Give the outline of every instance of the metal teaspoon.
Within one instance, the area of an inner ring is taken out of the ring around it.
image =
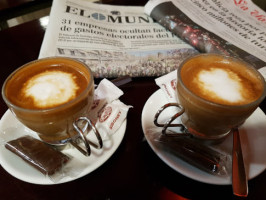
[[[232,162],[232,181],[233,191],[234,195],[243,197],[247,197],[248,193],[248,185],[247,178],[244,165],[242,153],[241,145],[238,128],[235,128],[231,131],[233,131],[233,143]]]

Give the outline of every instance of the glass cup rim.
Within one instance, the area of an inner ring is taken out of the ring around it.
[[[177,71],[177,75],[178,81],[186,91],[187,92],[201,102],[208,103],[206,104],[211,105],[222,108],[240,108],[252,106],[260,103],[261,102],[262,102],[266,95],[266,89],[265,80],[263,76],[249,63],[245,61],[235,57],[221,54],[215,53],[201,53],[190,56],[183,61],[182,61]],[[215,56],[222,57],[225,59],[229,59],[235,62],[239,62],[244,64],[246,66],[254,71],[258,76],[264,84],[263,85],[263,89],[262,93],[260,97],[254,101],[247,104],[239,105],[226,105],[213,102],[205,99],[195,94],[186,87],[181,77],[181,70],[185,63],[190,60],[201,56]]]
[[[56,110],[54,109],[59,109],[70,106],[71,105],[75,102],[82,98],[85,94],[86,96],[87,91],[89,91],[91,87],[94,87],[94,81],[92,72],[88,65],[76,59],[71,58],[67,57],[51,56],[53,57],[47,57],[34,60],[24,64],[12,72],[5,80],[2,87],[2,97],[8,106],[9,107],[25,112],[32,113],[46,113],[52,111]],[[88,85],[84,91],[75,98],[71,100],[66,103],[61,104],[61,105],[50,108],[44,109],[35,109],[23,108],[14,104],[6,97],[5,92],[5,88],[7,83],[10,79],[15,74],[19,71],[28,66],[35,63],[40,62],[47,60],[52,60],[55,59],[68,60],[76,62],[80,64],[89,71],[90,77],[88,84]]]

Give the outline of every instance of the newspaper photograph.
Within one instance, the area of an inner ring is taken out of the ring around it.
[[[49,22],[41,48],[39,58],[54,56],[62,56],[75,58],[87,64],[93,72],[95,77],[118,77],[126,75],[133,77],[158,76],[165,74],[176,69],[183,60],[189,56],[198,52],[195,48],[185,42],[156,22],[150,17],[144,13],[144,7],[134,6],[115,6],[92,3],[82,0],[54,0],[49,18]]]
[[[266,77],[266,14],[263,10],[258,7],[250,0],[206,0],[202,1],[194,0],[149,0],[144,8],[145,12],[159,23],[177,36],[196,48],[199,52],[220,53],[237,57],[252,64],[257,69]]]

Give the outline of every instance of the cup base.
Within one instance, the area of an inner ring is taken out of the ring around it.
[[[204,144],[212,145],[213,143],[213,145],[222,143],[230,134],[231,131],[229,131],[225,133],[218,136],[213,137],[209,137],[204,135],[201,135],[193,133],[188,130],[188,134],[189,134],[196,140]]]
[[[40,138],[44,143],[50,146],[51,146],[56,149],[60,151],[67,149],[73,148],[72,147],[70,142],[71,138],[66,139],[58,141],[54,141],[52,142],[50,141],[48,142]]]

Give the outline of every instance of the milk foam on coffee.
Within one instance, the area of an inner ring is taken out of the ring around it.
[[[243,85],[241,84],[241,80],[238,76],[238,75],[231,71],[230,70],[214,68],[210,68],[209,70],[204,70],[200,71],[197,77],[195,77],[194,81],[199,83],[200,85],[199,89],[200,89],[202,94],[207,94],[213,98],[216,98],[231,102],[240,102],[244,101],[244,98],[242,94],[245,89]]]
[[[185,86],[193,93],[197,96],[209,101],[220,104],[225,105],[241,105],[248,104],[257,100],[261,95],[263,91],[264,84],[257,76],[255,69],[249,67],[245,64],[239,61],[227,60],[220,56],[213,56],[199,56],[192,59],[187,62],[182,66],[181,73],[181,78]]]
[[[75,82],[75,78],[76,78],[73,74],[61,71],[55,71],[47,71],[37,74],[29,79],[24,85],[22,89],[22,94],[26,97],[32,98],[35,106],[40,108],[44,108],[56,106],[67,102],[72,99],[76,97],[76,92],[79,88]]]

